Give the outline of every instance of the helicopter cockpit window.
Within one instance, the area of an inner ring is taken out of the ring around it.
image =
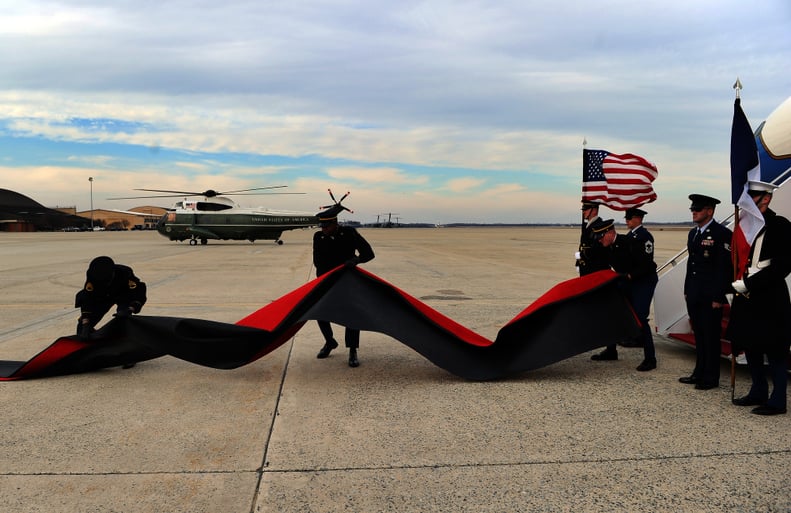
[[[220,211],[229,209],[233,208],[232,205],[228,205],[219,203],[211,202],[197,202],[196,209],[200,211]]]

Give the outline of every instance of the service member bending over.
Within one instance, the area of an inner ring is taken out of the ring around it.
[[[576,257],[576,264],[580,276],[584,276],[602,270],[609,269],[610,267],[606,252],[598,242],[592,230],[593,224],[601,219],[599,216],[599,202],[583,201],[581,209],[582,213],[582,222],[579,248]]]
[[[117,306],[115,316],[124,317],[139,313],[146,301],[146,285],[135,276],[133,270],[128,266],[117,264],[108,256],[100,256],[92,260],[86,273],[86,281],[84,287],[76,295],[75,304],[81,311],[77,327],[77,335],[86,341],[97,325],[108,311],[115,305]]]
[[[646,239],[616,233],[613,220],[597,220],[592,226],[594,236],[606,251],[611,268],[624,277],[623,288],[642,325],[641,340],[645,355],[643,362],[637,367],[637,371],[649,371],[657,368],[653,342],[648,320],[651,299],[657,282],[656,267],[653,257],[653,239],[649,233]],[[610,344],[604,351],[591,357],[594,360],[617,360],[618,356],[616,344]],[[630,209],[627,213],[628,218],[638,217],[641,219],[645,212],[638,209]],[[637,227],[637,223],[630,222],[630,227]]]

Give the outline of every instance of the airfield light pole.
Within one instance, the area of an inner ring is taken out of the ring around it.
[[[90,199],[91,221],[91,231],[93,231],[94,225],[94,221],[93,202],[92,185],[93,181],[93,177],[89,177],[90,189]]]

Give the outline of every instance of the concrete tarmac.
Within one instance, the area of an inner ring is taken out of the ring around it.
[[[720,388],[702,392],[676,381],[694,367],[694,350],[656,335],[659,369],[640,374],[641,349],[621,348],[618,362],[593,362],[588,353],[505,380],[475,383],[453,376],[386,335],[362,332],[359,368],[349,368],[343,346],[324,361],[314,357],[324,341],[311,321],[287,344],[253,364],[231,371],[208,369],[170,357],[81,375],[0,384],[4,418],[0,426],[0,510],[12,512],[234,513],[279,512],[791,512],[791,415],[760,417],[730,404],[729,364],[723,360]],[[129,266],[148,284],[149,300],[142,313],[233,322],[313,278],[310,230],[285,232],[285,244],[211,241],[205,247],[169,242],[154,232],[0,233],[0,360],[27,360],[61,335],[74,334],[78,312],[72,305],[90,259],[104,253]],[[362,229],[378,256],[363,267],[487,338],[553,285],[576,275],[573,264],[579,233],[575,228],[492,228]],[[653,230],[660,265],[684,246],[687,230]],[[738,369],[737,394],[745,394],[750,383],[747,371]],[[595,332],[600,321],[578,327],[581,338]]]

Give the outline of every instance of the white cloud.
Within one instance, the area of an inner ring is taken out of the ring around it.
[[[447,181],[445,188],[454,193],[463,193],[477,189],[485,182],[485,180],[472,177],[462,177]]]
[[[327,168],[327,175],[334,179],[348,180],[370,184],[411,185],[421,185],[428,183],[428,177],[419,175],[409,175],[398,169],[392,168],[361,168],[339,167]]]
[[[640,154],[659,164],[660,176],[655,185],[660,196],[651,213],[673,219],[687,208],[686,194],[692,189],[726,196],[732,82],[738,74],[744,83],[745,108],[755,128],[791,91],[791,78],[783,65],[791,60],[791,7],[786,0],[769,0],[754,6],[733,0],[647,4],[618,0],[587,4],[571,2],[357,2],[334,0],[264,3],[231,0],[225,3],[56,1],[31,1],[0,6],[0,31],[10,52],[0,52],[0,134],[11,142],[2,162],[20,190],[34,191],[52,175],[51,186],[62,185],[61,196],[82,201],[84,176],[112,176],[119,193],[136,187],[233,189],[285,182],[313,195],[327,187],[346,186],[392,210],[411,210],[435,216],[481,215],[497,219],[539,206],[560,213],[567,202],[576,221],[583,136],[592,147]],[[16,150],[17,137],[80,147],[57,152]],[[128,122],[140,129],[110,131],[68,122],[74,118]],[[302,197],[272,198],[272,203],[315,204]],[[473,196],[481,203],[472,213],[463,206]],[[53,169],[74,179],[59,181]]]

